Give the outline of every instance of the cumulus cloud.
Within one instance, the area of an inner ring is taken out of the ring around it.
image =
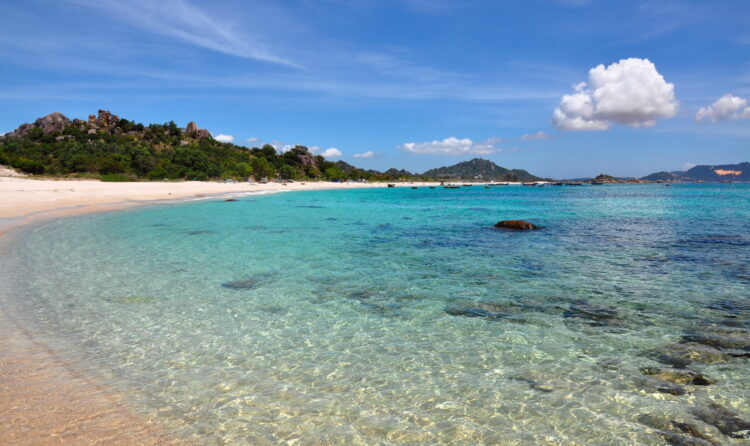
[[[629,125],[635,127],[647,127],[655,125],[657,119],[674,117],[679,106],[675,97],[673,84],[667,82],[649,59],[630,58],[621,60],[608,66],[600,65],[590,70],[588,82],[583,82],[575,86],[575,93],[563,96],[559,105],[553,115],[553,122],[560,130],[607,130],[614,124]]]
[[[479,142],[475,142],[471,139],[467,138],[460,139],[453,137],[449,137],[443,140],[439,140],[424,142],[410,142],[399,145],[397,149],[413,154],[448,155],[476,154],[480,155],[494,153],[503,150],[496,145],[501,142],[501,138],[491,138],[485,141]]]
[[[750,108],[747,99],[741,98],[728,93],[723,96],[709,106],[700,108],[695,117],[696,121],[707,120],[714,122],[729,120],[746,119],[750,118]]]
[[[256,137],[251,137],[246,139],[246,142],[251,143],[257,143],[261,141],[260,138]]]
[[[520,139],[523,140],[537,140],[548,139],[552,137],[552,136],[540,130],[540,131],[537,132],[532,134],[526,134],[522,135]]]
[[[367,151],[363,153],[358,153],[353,155],[354,158],[371,158],[375,157],[375,152],[371,151]]]
[[[333,147],[327,149],[319,154],[325,158],[335,158],[340,157],[343,155],[342,151],[337,148]]]
[[[231,135],[219,134],[214,137],[215,141],[216,140],[223,143],[230,143],[234,141],[234,137]]]

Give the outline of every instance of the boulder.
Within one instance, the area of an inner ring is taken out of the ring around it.
[[[706,407],[695,407],[690,411],[694,416],[702,421],[715,427],[723,434],[733,438],[747,439],[750,438],[750,422],[742,419],[735,413],[715,403],[713,403]]]
[[[654,377],[680,385],[691,385],[706,386],[717,383],[716,381],[698,372],[685,369],[663,368],[645,367],[640,370],[645,375]]]
[[[495,224],[495,228],[501,229],[516,230],[536,230],[541,228],[531,223],[526,221],[520,220],[505,220],[499,222]]]
[[[575,317],[600,322],[615,318],[617,314],[617,311],[615,307],[604,305],[593,305],[583,300],[572,302],[562,316],[566,318]]]

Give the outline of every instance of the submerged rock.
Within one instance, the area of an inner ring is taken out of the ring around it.
[[[549,393],[555,391],[551,387],[547,385],[541,384],[535,380],[528,378],[518,376],[514,376],[509,378],[509,379],[525,383],[532,389],[545,393]]]
[[[742,419],[735,413],[715,403],[711,403],[708,407],[695,407],[690,411],[694,416],[702,421],[715,427],[723,434],[733,438],[750,439],[750,422]]]
[[[637,384],[652,392],[657,392],[679,396],[688,393],[688,390],[683,386],[660,379],[651,377],[638,377]]]
[[[581,300],[572,302],[562,316],[569,318],[573,317],[597,321],[606,321],[615,318],[617,315],[617,310],[615,307],[604,305],[590,305],[587,301]]]
[[[505,318],[511,316],[509,313],[493,312],[481,308],[457,306],[448,306],[443,310],[448,314],[453,316],[476,317],[491,319],[496,319]]]
[[[229,281],[221,284],[222,287],[231,289],[236,290],[248,290],[257,288],[261,286],[273,277],[273,274],[269,273],[267,274],[260,274],[244,279]]]
[[[685,369],[663,368],[645,367],[640,369],[644,375],[657,377],[663,380],[682,385],[690,384],[691,385],[705,386],[715,384],[715,380],[695,371]]]
[[[499,222],[495,224],[495,228],[513,230],[536,230],[541,228],[531,223],[526,221],[520,220],[505,220]]]
[[[235,202],[238,200],[233,198],[229,198],[223,201],[228,202]]]
[[[683,336],[684,341],[706,345],[720,349],[737,350],[750,351],[750,330],[744,328],[725,325],[712,324],[704,327],[692,333]]]
[[[637,419],[640,423],[658,430],[656,432],[670,444],[680,446],[710,446],[718,444],[708,434],[701,431],[698,427],[691,423],[671,420],[667,418],[650,414],[642,414]]]
[[[738,357],[745,354],[750,356],[750,352],[738,350],[723,350],[707,345],[691,342],[682,342],[684,343],[671,344],[664,347],[658,351],[654,352],[650,357],[660,362],[674,366],[677,368],[684,368],[693,361],[706,364],[710,364],[726,362],[733,357]]]

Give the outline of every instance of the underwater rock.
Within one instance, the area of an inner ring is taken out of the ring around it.
[[[457,306],[448,306],[443,310],[448,314],[453,316],[474,317],[478,317],[490,319],[497,319],[509,317],[511,315],[507,313],[495,312],[489,311],[481,308]]]
[[[735,413],[715,403],[711,403],[708,407],[695,407],[690,411],[694,416],[702,421],[715,427],[723,434],[733,438],[750,439],[750,422],[742,419]]]
[[[657,377],[663,380],[682,385],[690,384],[691,385],[705,386],[715,384],[716,381],[698,372],[685,369],[663,368],[645,367],[640,369],[644,375]]]
[[[650,391],[674,395],[679,396],[688,393],[688,390],[683,386],[660,379],[651,377],[639,377],[636,382],[641,386]]]
[[[197,235],[213,233],[215,231],[207,230],[196,230],[192,231],[188,231],[187,234],[188,235]]]
[[[728,314],[728,317],[737,317],[745,314],[750,315],[750,301],[743,301],[728,299],[723,299],[712,302],[707,307],[707,308],[724,312]]]
[[[233,198],[229,198],[223,201],[228,202],[235,202],[238,200]]]
[[[680,363],[689,363],[693,361],[707,364],[711,364],[725,362],[732,357],[740,357],[744,355],[750,356],[750,352],[746,352],[741,350],[721,350],[712,346],[691,342],[682,342],[684,343],[671,344],[664,347],[659,351],[654,353],[652,358],[660,362],[672,365],[678,368],[685,368],[679,366]]]
[[[499,222],[495,224],[495,228],[503,229],[516,230],[536,230],[541,228],[531,223],[526,221],[520,220],[505,220]]]
[[[581,300],[570,304],[563,315],[566,318],[574,317],[596,321],[604,321],[615,318],[617,314],[617,310],[615,307],[604,305],[590,305],[587,301]]]
[[[231,289],[236,290],[248,290],[258,288],[273,277],[272,272],[267,274],[258,274],[253,276],[246,279],[235,280],[226,282],[221,284],[222,287]]]
[[[713,446],[716,444],[706,440],[685,435],[674,432],[668,431],[659,431],[658,434],[664,438],[670,445],[679,446]]]
[[[554,391],[550,386],[542,384],[532,379],[518,376],[513,376],[509,378],[509,379],[521,382],[527,384],[531,389],[539,391],[545,393],[550,393]]]
[[[657,434],[664,438],[670,444],[680,446],[710,446],[718,444],[708,435],[700,431],[698,427],[689,423],[671,420],[668,418],[651,414],[643,414],[638,416],[637,421],[642,424],[657,430]]]
[[[683,340],[690,342],[711,346],[720,349],[739,350],[750,351],[750,330],[743,328],[724,325],[709,325],[689,334],[683,335]]]

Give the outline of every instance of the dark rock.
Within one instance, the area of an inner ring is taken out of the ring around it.
[[[733,438],[750,439],[750,422],[742,419],[735,413],[715,403],[711,403],[708,407],[695,407],[690,411],[694,416],[702,421],[715,427],[723,434]]]
[[[228,202],[236,202],[237,200],[238,199],[230,198],[223,201]]]
[[[698,372],[685,369],[663,368],[644,367],[640,369],[644,375],[651,376],[655,376],[661,379],[677,384],[683,385],[688,384],[692,385],[705,386],[715,384],[716,381]]]
[[[270,273],[264,274],[258,274],[248,278],[232,281],[226,282],[221,284],[222,287],[231,289],[236,290],[248,290],[257,288],[263,285],[274,277],[274,274]]]
[[[615,307],[604,305],[590,305],[587,301],[582,300],[573,302],[569,305],[563,316],[567,318],[573,317],[597,321],[604,321],[615,318],[617,315],[617,311]]]
[[[693,424],[687,422],[671,421],[672,426],[678,430],[688,434],[693,437],[708,441],[709,443],[714,444],[713,439],[709,435],[705,433],[697,426]]]
[[[536,230],[541,228],[531,223],[526,221],[518,220],[505,220],[499,222],[495,224],[495,228],[513,230]]]
[[[531,389],[539,391],[543,393],[550,393],[554,391],[551,387],[547,385],[541,384],[535,380],[528,378],[518,376],[514,376],[509,378],[509,379],[521,382],[527,384]]]
[[[497,319],[509,317],[511,315],[507,313],[493,312],[481,308],[457,306],[448,306],[443,310],[448,314],[453,316],[476,317],[491,319]]]
[[[675,344],[667,345],[657,352],[653,352],[652,358],[663,363],[672,365],[678,368],[683,368],[693,361],[708,364],[720,363],[725,362],[732,357],[732,352],[741,354],[750,352],[726,350],[721,350],[711,346],[692,342],[686,342]]]
[[[683,339],[688,342],[692,342],[710,346],[720,349],[732,349],[750,351],[750,330],[743,328],[724,325],[713,324],[701,328],[692,333],[684,335]]]
[[[713,446],[716,444],[706,440],[685,435],[670,431],[658,431],[659,435],[663,437],[670,445],[679,446]]]
[[[215,231],[207,230],[196,230],[192,231],[188,231],[187,234],[190,235],[197,235],[213,233]]]
[[[639,385],[650,391],[674,395],[679,396],[688,393],[687,389],[681,385],[672,383],[661,379],[650,377],[640,377],[636,381]]]
[[[724,299],[715,301],[709,304],[707,308],[724,312],[731,316],[735,317],[747,314],[750,315],[750,301],[741,301],[728,299]]]

